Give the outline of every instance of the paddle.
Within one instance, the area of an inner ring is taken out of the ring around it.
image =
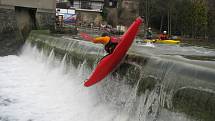
[[[83,39],[89,41],[93,42],[94,40],[94,38],[88,34],[86,33],[81,32],[80,35]]]

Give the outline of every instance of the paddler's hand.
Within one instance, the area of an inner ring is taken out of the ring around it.
[[[140,16],[140,19],[141,17],[143,24],[144,22],[144,16]]]

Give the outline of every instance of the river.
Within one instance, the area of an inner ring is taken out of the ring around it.
[[[83,85],[84,80],[88,77],[91,72],[83,67],[85,63],[76,68],[72,65],[65,64],[65,60],[66,56],[62,59],[55,58],[53,50],[50,54],[45,54],[44,50],[39,50],[35,47],[34,47],[26,43],[19,55],[12,55],[0,57],[0,121],[194,121],[182,113],[176,113],[168,111],[169,110],[159,108],[158,103],[159,97],[156,92],[156,90],[147,92],[139,97],[136,96],[136,87],[130,87],[127,85],[123,85],[118,82],[113,82],[114,79],[108,78],[107,82],[103,82],[90,88],[85,88]]]

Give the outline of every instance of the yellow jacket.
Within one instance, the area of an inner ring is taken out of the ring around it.
[[[94,43],[100,43],[105,45],[109,42],[111,38],[108,36],[104,36],[106,37],[98,37],[93,40]]]

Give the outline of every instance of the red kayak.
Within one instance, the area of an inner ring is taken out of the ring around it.
[[[105,78],[109,73],[113,71],[113,69],[117,67],[117,66],[121,61],[126,54],[126,53],[131,45],[138,31],[138,29],[142,22],[142,20],[139,16],[128,29],[126,33],[121,37],[121,41],[118,44],[114,50],[112,54],[108,55],[105,57],[100,61],[95,69],[91,75],[88,80],[85,81],[84,86],[88,87],[91,86]]]

